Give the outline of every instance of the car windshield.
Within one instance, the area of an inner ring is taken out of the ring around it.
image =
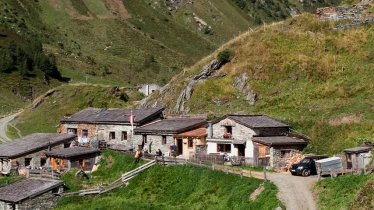
[[[310,163],[311,161],[311,159],[307,158],[303,159],[300,163]]]

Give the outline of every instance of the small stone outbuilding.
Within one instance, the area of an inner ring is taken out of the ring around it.
[[[52,170],[66,171],[72,168],[77,168],[89,172],[93,169],[94,165],[98,162],[101,152],[100,150],[94,148],[82,147],[70,147],[72,148],[67,148],[56,150],[45,152],[48,159],[48,164],[51,166]]]
[[[59,194],[63,192],[63,182],[58,180],[48,179],[34,178],[30,178],[13,183],[0,188],[0,210],[28,210],[32,209],[35,210],[40,209],[38,210],[52,209],[57,203],[60,197]]]
[[[76,135],[72,134],[43,133],[35,133],[6,143],[0,144],[0,173],[4,174],[10,174],[13,168],[16,174],[20,168],[21,169],[26,168],[31,169],[38,169],[47,166],[47,162],[45,154],[48,151],[70,147],[76,139]]]

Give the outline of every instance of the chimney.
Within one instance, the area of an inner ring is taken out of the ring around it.
[[[213,133],[212,122],[210,121],[208,121],[208,134],[207,138],[212,138],[213,137]]]

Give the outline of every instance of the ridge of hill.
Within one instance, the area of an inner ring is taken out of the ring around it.
[[[25,0],[0,0],[0,19],[2,24],[22,35],[36,35],[43,41],[45,51],[52,53],[56,56],[58,67],[64,76],[81,78],[87,74],[94,77],[101,77],[106,80],[134,84],[153,82],[164,84],[173,76],[186,66],[191,65],[237,34],[251,27],[267,22],[280,20],[302,11],[312,11],[318,6],[337,4],[341,1],[330,0],[308,1],[281,0],[269,1],[229,0],[211,0],[207,1],[195,0],[167,1],[161,0],[141,0],[137,1],[125,0],[68,0],[64,1],[48,0],[29,1]]]
[[[259,113],[266,114],[290,123],[294,129],[307,135],[312,139],[306,150],[310,152],[333,154],[339,153],[345,148],[358,145],[368,141],[374,142],[374,97],[374,79],[372,75],[374,42],[373,25],[367,25],[349,30],[333,30],[336,22],[322,21],[313,15],[304,14],[278,23],[264,26],[252,32],[247,32],[224,45],[217,51],[173,78],[171,82],[145,100],[142,106],[151,106],[162,103],[166,105],[170,113],[188,113],[205,112],[210,113],[211,118],[228,113]],[[230,60],[222,66],[222,60]]]

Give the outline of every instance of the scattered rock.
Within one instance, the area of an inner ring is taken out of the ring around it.
[[[256,101],[257,97],[257,95],[253,90],[249,88],[247,84],[248,82],[248,77],[246,73],[243,73],[234,79],[233,87],[240,91],[243,96],[244,96],[244,100],[250,105],[254,105]]]
[[[201,72],[197,75],[196,75],[191,79],[190,79],[188,84],[181,92],[177,100],[176,106],[175,107],[175,111],[178,112],[185,112],[186,110],[184,106],[184,103],[188,100],[189,100],[193,92],[193,89],[196,84],[204,81],[211,76],[227,62],[223,61],[220,61],[215,59],[205,66],[203,68]]]

